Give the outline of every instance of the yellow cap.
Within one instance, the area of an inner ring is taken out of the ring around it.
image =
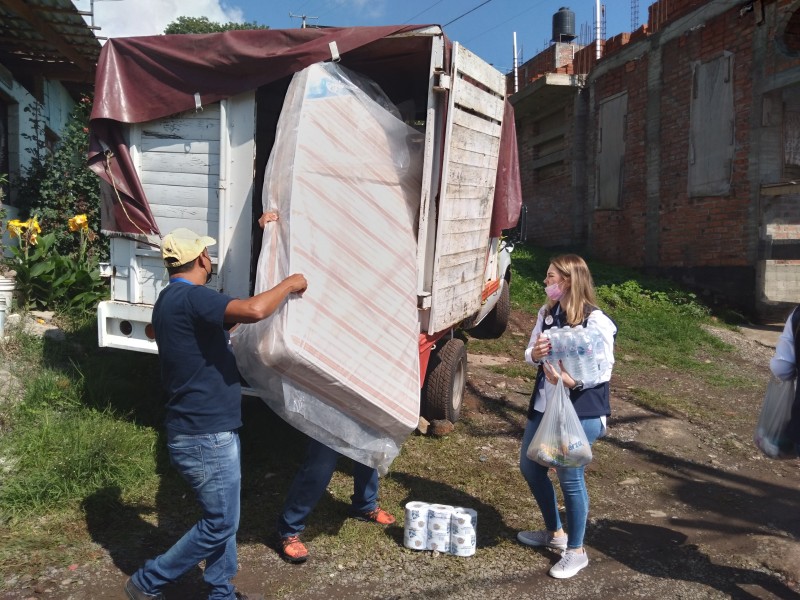
[[[207,247],[216,244],[216,240],[208,236],[201,236],[186,228],[177,228],[164,237],[161,245],[162,257],[166,266],[171,268],[181,266],[190,262],[197,258],[203,251]]]

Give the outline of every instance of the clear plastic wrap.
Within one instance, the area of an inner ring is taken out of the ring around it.
[[[421,186],[422,147],[420,134],[400,120],[391,103],[374,82],[332,63],[318,63],[296,74],[289,87],[277,128],[275,144],[267,165],[263,195],[264,210],[277,210],[280,220],[266,225],[257,271],[255,293],[269,289],[290,273],[304,273],[309,287],[302,297],[291,297],[268,320],[238,327],[231,336],[241,374],[275,412],[298,429],[343,454],[385,472],[408,434],[418,425],[420,387],[416,285],[416,224]]]

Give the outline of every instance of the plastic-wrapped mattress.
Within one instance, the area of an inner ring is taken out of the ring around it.
[[[420,386],[416,289],[416,223],[421,185],[421,135],[401,120],[395,108],[374,82],[332,63],[319,63],[295,74],[286,96],[265,177],[264,210],[277,210],[280,220],[266,225],[257,272],[256,293],[269,289],[290,273],[304,273],[309,289],[300,297],[292,297],[265,321],[238,327],[231,336],[241,374],[275,412],[301,431],[351,458],[385,472],[403,441],[418,423]]]

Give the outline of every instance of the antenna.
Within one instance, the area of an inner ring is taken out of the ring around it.
[[[296,15],[295,15],[290,12],[289,15],[290,18],[298,18],[302,19],[301,28],[307,28],[307,25],[306,20],[309,19],[319,19],[319,17],[318,16]]]
[[[636,31],[639,27],[639,16],[640,18],[639,1],[637,0],[631,0],[631,32]]]

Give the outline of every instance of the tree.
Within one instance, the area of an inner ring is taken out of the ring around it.
[[[220,23],[211,21],[206,17],[190,17],[182,16],[167,26],[164,32],[166,34],[210,33],[216,33],[233,30],[242,30],[269,29],[269,27],[254,22],[234,23],[236,22]]]

